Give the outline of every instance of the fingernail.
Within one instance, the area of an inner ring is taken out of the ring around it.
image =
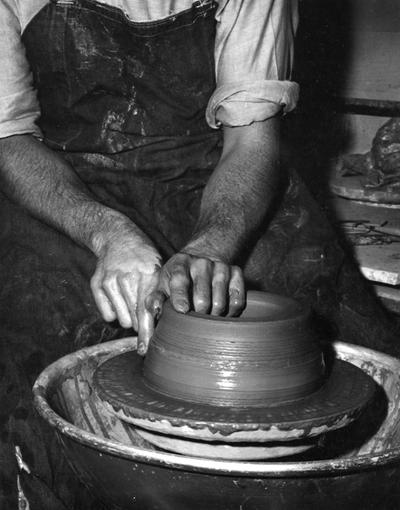
[[[189,310],[189,306],[188,305],[185,301],[180,301],[182,302],[177,302],[176,305],[177,311],[182,312],[180,313],[185,313]]]
[[[144,355],[146,351],[145,346],[145,344],[143,343],[139,343],[137,351],[139,355]]]

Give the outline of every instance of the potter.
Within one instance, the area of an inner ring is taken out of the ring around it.
[[[355,266],[344,253],[329,224],[295,170],[281,163],[281,118],[295,108],[299,90],[291,75],[298,17],[296,0],[0,0],[0,188],[0,319],[1,353],[0,486],[0,507],[15,510],[18,498],[44,510],[101,508],[69,468],[51,431],[39,420],[31,405],[31,385],[41,370],[56,359],[82,347],[128,335],[138,335],[141,356],[146,351],[158,316],[168,296],[176,312],[206,312],[214,316],[237,315],[244,304],[245,289],[258,289],[297,298],[314,309],[326,331],[332,331],[336,338],[394,351],[398,349],[397,330],[376,303]],[[20,470],[16,450],[28,468]]]

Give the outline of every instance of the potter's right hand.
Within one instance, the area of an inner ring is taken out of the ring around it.
[[[153,333],[154,327],[154,318],[159,310],[146,308],[145,303],[146,297],[157,288],[161,263],[161,256],[146,235],[135,228],[111,235],[98,251],[98,260],[96,270],[91,280],[91,287],[95,301],[103,318],[109,322],[117,319],[123,328],[128,328],[132,327],[137,331],[140,341],[147,345]]]

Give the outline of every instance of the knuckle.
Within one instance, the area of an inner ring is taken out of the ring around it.
[[[171,275],[170,282],[170,286],[173,288],[189,285],[190,281],[189,277],[187,276],[186,272],[175,272]]]
[[[213,263],[211,260],[204,258],[194,258],[191,264],[195,269],[199,271],[203,271],[208,269],[211,268],[211,267]]]
[[[180,262],[184,262],[190,260],[191,258],[191,256],[189,254],[181,252],[180,252],[175,255],[175,260]]]
[[[115,285],[115,277],[113,274],[107,273],[103,278],[102,283],[102,287],[107,290],[110,291],[111,291],[114,289]]]
[[[213,285],[223,284],[227,284],[228,283],[230,279],[230,275],[228,269],[224,270],[222,270],[215,273],[213,279]]]
[[[91,284],[97,285],[95,284],[100,284],[104,276],[104,272],[101,266],[98,265],[96,269],[92,275],[91,280]]]
[[[231,269],[232,276],[237,278],[241,280],[243,279],[243,273],[242,269],[238,266],[232,266]]]
[[[212,271],[215,264],[212,260],[208,259],[202,259],[205,271]]]
[[[140,296],[139,297],[136,303],[135,311],[137,315],[139,323],[140,322],[142,322],[145,318],[146,311],[145,302],[145,298]]]
[[[132,273],[128,272],[123,272],[118,274],[117,274],[116,278],[119,284],[123,285],[124,286],[128,285],[132,282],[134,278]]]
[[[183,264],[176,264],[171,268],[170,273],[171,277],[174,276],[186,276],[187,272],[187,266]]]
[[[182,253],[178,253],[172,257],[167,263],[167,265],[169,268],[171,272],[173,272],[178,268],[183,268],[187,266],[191,263],[191,258],[189,255]]]
[[[155,263],[151,261],[146,261],[141,265],[140,272],[143,274],[149,276],[159,272],[160,268],[160,265]]]
[[[187,288],[183,286],[179,285],[176,286],[170,285],[170,299],[174,300],[176,299],[180,299],[183,297],[185,298],[187,295]]]

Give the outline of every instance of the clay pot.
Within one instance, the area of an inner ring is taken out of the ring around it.
[[[161,394],[194,403],[236,407],[262,406],[300,399],[315,391],[323,384],[324,364],[322,352],[310,329],[308,317],[310,312],[292,299],[265,293],[252,291],[248,293],[246,308],[240,317],[219,317],[195,313],[179,314],[167,302],[144,363],[143,374],[145,384]]]

